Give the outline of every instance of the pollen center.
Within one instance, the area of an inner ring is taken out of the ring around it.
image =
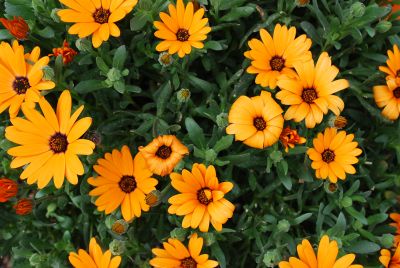
[[[172,152],[171,147],[164,145],[163,145],[159,147],[156,153],[156,156],[161,157],[159,158],[165,159],[169,158]]]
[[[284,67],[285,61],[282,57],[278,56],[275,56],[271,58],[270,63],[271,69],[274,71],[281,71]]]
[[[111,14],[111,12],[107,9],[103,9],[102,7],[98,9],[93,13],[93,17],[96,23],[102,24],[107,23]]]
[[[212,194],[210,189],[208,188],[201,188],[197,193],[197,198],[200,203],[204,205],[207,205],[212,202]]]
[[[21,94],[25,94],[27,90],[31,87],[29,82],[28,78],[24,77],[16,77],[13,83],[13,88],[15,92],[19,95]]]
[[[304,88],[301,96],[303,100],[303,101],[309,104],[313,103],[314,100],[318,98],[316,90],[313,88]]]
[[[266,127],[267,125],[265,121],[262,117],[257,117],[253,120],[253,124],[255,128],[259,131],[263,131]]]
[[[136,181],[134,177],[129,175],[125,175],[120,179],[119,184],[119,186],[122,191],[126,193],[130,193],[134,191],[136,189],[137,185]]]
[[[183,42],[188,40],[190,36],[189,33],[189,31],[185,29],[181,28],[177,31],[176,35],[177,39],[177,40]]]
[[[68,147],[68,143],[67,136],[61,133],[56,133],[50,138],[49,145],[51,150],[55,153],[62,153],[66,151]]]
[[[187,257],[189,258],[186,258],[182,260],[181,261],[181,268],[195,268],[197,267],[197,263],[196,262],[192,257]]]
[[[393,90],[393,95],[397,98],[399,99],[400,97],[400,88],[395,88],[397,89]]]
[[[327,163],[329,163],[333,161],[334,161],[335,157],[335,153],[331,150],[327,149],[322,153],[322,160]]]

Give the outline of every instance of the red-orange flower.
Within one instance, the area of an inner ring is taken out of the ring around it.
[[[57,56],[61,55],[63,59],[63,63],[66,64],[72,62],[73,58],[78,54],[75,50],[71,48],[66,40],[64,40],[63,45],[63,47],[55,48],[53,48],[53,54],[49,54],[49,56],[53,56],[57,57]]]
[[[286,127],[282,132],[279,138],[282,144],[285,148],[285,152],[288,152],[289,148],[294,148],[295,145],[299,144],[303,144],[307,141],[306,140],[305,138],[300,136],[295,129],[291,129],[290,127]]]
[[[33,208],[33,203],[31,199],[23,198],[19,200],[18,200],[16,204],[12,207],[15,209],[15,213],[19,215],[26,215],[30,214]]]
[[[18,184],[14,181],[10,179],[5,178],[1,178],[3,179],[0,179],[0,202],[7,202],[8,200],[16,195],[18,191]]]
[[[395,222],[391,223],[390,224],[390,225],[396,228],[396,233],[394,239],[394,245],[396,246],[400,241],[400,214],[398,213],[391,213],[390,216],[390,218]]]
[[[3,25],[13,36],[19,40],[25,40],[27,37],[29,31],[29,27],[28,25],[22,17],[15,17],[15,15],[13,20],[9,20],[4,18],[0,18],[0,21]]]

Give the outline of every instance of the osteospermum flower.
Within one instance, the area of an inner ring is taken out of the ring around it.
[[[118,268],[121,262],[121,257],[119,256],[112,257],[110,250],[103,252],[101,248],[97,243],[95,238],[91,238],[89,245],[89,252],[82,249],[78,249],[78,253],[70,252],[69,257],[68,256],[70,262],[73,267],[78,268]]]
[[[289,151],[289,148],[293,148],[298,144],[303,144],[307,141],[306,140],[305,138],[300,136],[295,129],[291,129],[290,127],[286,127],[282,132],[279,139],[280,139],[281,142],[285,149],[285,153]]]
[[[49,56],[51,56],[58,57],[60,54],[62,57],[64,65],[65,64],[72,62],[73,58],[78,54],[75,50],[71,48],[66,40],[64,40],[63,45],[63,47],[55,48],[53,48],[53,54],[49,54]]]
[[[345,255],[338,259],[336,259],[338,254],[339,249],[336,241],[330,241],[329,237],[326,235],[322,237],[322,238],[319,244],[318,249],[317,255],[316,255],[312,246],[308,240],[304,239],[301,244],[297,245],[297,250],[299,257],[290,257],[288,261],[281,261],[279,264],[279,268],[314,268],[318,267],[325,268],[362,268],[362,265],[358,265],[352,264],[354,261],[356,256],[353,254],[349,254]]]
[[[373,87],[373,92],[374,98],[376,103],[379,108],[383,108],[382,115],[390,120],[394,120],[398,119],[400,112],[400,87],[393,78],[386,81],[388,85],[379,85]]]
[[[98,48],[103,42],[108,40],[110,35],[116,37],[120,37],[120,31],[115,22],[122,20],[137,4],[137,0],[61,0],[59,1],[69,8],[67,9],[63,9],[56,12],[63,22],[76,23],[70,27],[68,31],[69,34],[77,34],[79,38],[83,38],[92,35],[92,43],[95,48]]]
[[[150,260],[150,265],[156,268],[197,268],[195,267],[210,268],[217,267],[219,262],[212,260],[208,260],[208,254],[200,254],[203,246],[203,238],[199,237],[195,232],[190,238],[188,247],[186,247],[177,239],[169,238],[168,241],[163,243],[163,249],[157,248],[153,248],[152,251],[155,256],[154,258]]]
[[[396,44],[393,46],[393,50],[388,50],[387,52],[388,58],[386,62],[387,66],[379,66],[379,70],[387,74],[386,79],[388,80],[392,79],[396,80],[397,83],[400,83],[400,52],[398,47]]]
[[[346,179],[346,174],[355,174],[357,170],[351,165],[358,163],[358,156],[362,153],[361,149],[357,148],[358,144],[354,139],[354,135],[352,134],[347,135],[345,131],[339,131],[338,133],[336,128],[326,128],[324,133],[319,133],[313,141],[314,148],[308,149],[307,153],[312,162],[311,167],[316,170],[316,177],[320,179],[325,179],[329,177],[330,182],[336,183],[338,178],[342,180]]]
[[[168,50],[168,54],[173,54],[178,53],[178,56],[182,58],[187,54],[190,54],[192,47],[200,49],[204,47],[203,41],[207,39],[207,35],[211,30],[211,28],[207,26],[208,20],[207,18],[203,18],[205,12],[204,8],[199,8],[196,12],[194,9],[193,3],[189,2],[185,8],[185,6],[182,0],[177,0],[176,7],[172,4],[168,5],[169,10],[169,14],[160,11],[160,17],[162,21],[155,21],[154,25],[158,30],[153,34],[157,37],[164,40],[157,45],[156,50],[160,52]]]
[[[0,181],[0,203],[5,202],[6,202],[11,198],[17,195],[18,191],[18,183],[13,180],[5,178],[1,178]]]
[[[296,28],[292,27],[288,28],[277,23],[274,30],[273,37],[264,29],[260,29],[261,40],[257,39],[251,39],[248,43],[251,50],[245,52],[244,55],[251,60],[251,66],[247,68],[247,72],[253,74],[257,74],[255,82],[263,87],[275,88],[280,77],[283,74],[295,77],[295,73],[292,69],[295,63],[308,61],[312,59],[311,53],[309,50],[312,44],[311,40],[306,37],[306,35],[302,35],[296,38]]]
[[[29,27],[25,20],[22,17],[18,16],[20,17],[13,16],[15,17],[11,20],[9,20],[4,18],[0,18],[0,21],[3,25],[9,32],[12,35],[19,40],[24,40],[26,39],[29,32]]]
[[[22,216],[27,215],[31,213],[33,208],[33,202],[31,199],[25,198],[21,198],[23,199],[18,200],[16,204],[12,207],[15,209],[15,213]]]
[[[146,146],[145,147],[141,146],[139,149],[145,159],[149,169],[154,173],[158,175],[163,176],[170,174],[175,166],[179,163],[183,156],[189,153],[188,148],[181,143],[174,135],[162,135],[164,136],[159,136]]]
[[[91,155],[95,146],[93,142],[80,138],[87,130],[91,126],[92,119],[87,117],[77,120],[83,109],[83,104],[71,115],[71,110],[72,102],[70,92],[65,89],[59,98],[56,111],[50,105],[43,96],[39,101],[40,108],[42,113],[38,112],[36,109],[24,104],[21,109],[27,119],[19,118],[11,119],[12,126],[7,127],[5,131],[5,137],[9,140],[20,145],[7,150],[8,154],[15,157],[10,165],[12,169],[27,165],[19,178],[26,179],[28,184],[36,183],[40,189],[46,186],[53,177],[55,188],[60,188],[66,177],[69,182],[74,185],[78,183],[78,175],[84,174],[84,168],[77,155]]]
[[[395,251],[393,255],[392,254],[390,250],[386,249],[382,249],[380,252],[381,256],[380,255],[379,260],[384,267],[387,268],[399,268],[400,266],[400,244],[397,244],[395,247]]]
[[[14,40],[12,47],[9,43],[3,42],[0,43],[0,87],[1,91],[0,98],[0,114],[9,107],[9,113],[11,118],[16,117],[23,102],[37,102],[39,99],[41,90],[51,89],[55,87],[54,81],[46,81],[42,78],[44,74],[42,70],[49,62],[49,57],[44,57],[40,58],[40,47],[35,47],[31,53],[24,54],[24,47]]]
[[[243,141],[243,143],[251,147],[257,148],[261,149],[272,145],[278,141],[283,128],[284,120],[282,115],[283,111],[271,96],[271,93],[263,90],[259,96],[251,97],[241,96],[233,103],[228,116],[228,120],[230,124],[226,129],[226,134],[235,134],[235,140]]]
[[[182,228],[199,228],[203,232],[208,232],[210,222],[218,232],[222,230],[222,225],[226,223],[228,219],[233,217],[234,205],[223,197],[233,188],[232,182],[225,182],[219,183],[214,166],[210,165],[206,169],[206,165],[194,163],[191,172],[185,169],[182,172],[182,174],[174,173],[170,174],[172,186],[181,193],[171,197],[168,201],[171,205],[168,210],[169,213],[184,217],[182,224]]]
[[[96,188],[89,192],[89,196],[99,196],[95,202],[98,210],[109,214],[120,207],[124,220],[129,221],[135,217],[140,217],[142,211],[149,211],[149,206],[145,200],[146,195],[154,190],[159,181],[151,177],[153,174],[148,168],[142,153],[139,152],[133,159],[128,146],[123,146],[121,151],[115,149],[110,153],[106,153],[104,158],[98,159],[97,164],[93,168],[99,174],[96,178],[92,177],[88,179],[88,183]]]
[[[306,127],[311,129],[322,121],[324,115],[330,110],[336,115],[340,114],[344,107],[344,103],[341,98],[332,94],[349,87],[348,81],[344,79],[334,80],[340,70],[331,64],[331,60],[328,54],[324,51],[320,56],[316,64],[311,60],[306,63],[296,63],[294,66],[298,74],[298,78],[293,78],[286,76],[278,81],[278,86],[282,90],[275,95],[285,105],[290,105],[284,116],[285,120],[289,120],[293,119],[296,123],[305,119]]]
[[[396,228],[396,234],[394,238],[394,245],[395,245],[399,244],[400,240],[400,214],[398,213],[392,213],[391,212],[390,217],[394,222],[393,221],[390,225]]]

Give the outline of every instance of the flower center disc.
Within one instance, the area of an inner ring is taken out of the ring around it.
[[[189,258],[186,258],[182,260],[181,261],[181,267],[184,268],[195,268],[197,267],[197,263],[196,262],[192,257],[187,257]]]
[[[67,136],[63,134],[59,133],[55,133],[50,139],[49,144],[51,150],[55,153],[62,153],[66,151],[68,146]]]
[[[93,14],[94,21],[100,24],[102,24],[107,23],[111,14],[111,12],[109,10],[101,8],[97,9],[96,10]]]
[[[395,97],[399,99],[400,97],[400,88],[395,88],[397,89],[393,90],[393,93]]]
[[[25,94],[27,90],[31,87],[29,81],[26,77],[16,77],[13,83],[13,88],[15,92],[19,95],[21,94]]]
[[[317,93],[314,88],[306,88],[308,89],[303,89],[302,95],[301,96],[304,101],[305,102],[309,104],[313,103],[314,100],[318,98]]]
[[[119,182],[119,186],[122,191],[126,193],[130,193],[134,191],[136,189],[137,185],[135,178],[133,176],[125,175],[124,175]]]
[[[206,188],[201,188],[197,193],[197,198],[200,203],[204,205],[207,205],[212,202],[212,198],[209,199],[210,195],[211,197],[211,193],[210,189]],[[208,197],[207,195],[208,192]]]
[[[177,39],[178,40],[182,42],[187,41],[189,38],[190,37],[189,32],[188,30],[181,28],[177,31],[176,35]]]
[[[327,149],[322,153],[322,158],[324,162],[329,163],[333,161],[334,161],[335,157],[335,153],[331,150]]]
[[[267,125],[265,121],[262,117],[258,117],[254,119],[253,122],[254,127],[259,131],[263,131],[266,127]]]
[[[271,69],[274,71],[281,71],[284,67],[285,60],[281,57],[277,56],[275,56],[271,58],[270,63]]]
[[[157,156],[160,158],[165,159],[169,158],[172,152],[171,147],[164,145],[163,145],[159,147],[156,153],[156,157]]]

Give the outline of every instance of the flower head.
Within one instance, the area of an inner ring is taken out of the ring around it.
[[[289,151],[289,147],[291,148],[295,148],[293,147],[298,144],[303,144],[307,141],[306,140],[305,138],[300,136],[295,129],[291,129],[290,127],[286,127],[282,132],[279,138],[282,144],[285,148],[285,152],[287,152]]]
[[[311,53],[309,50],[312,44],[311,40],[306,37],[306,35],[302,35],[296,38],[296,28],[292,27],[288,28],[277,23],[274,30],[273,37],[264,29],[260,29],[261,40],[257,39],[251,39],[248,43],[250,50],[245,52],[245,57],[251,59],[251,66],[247,68],[247,72],[253,74],[257,74],[255,82],[263,87],[275,88],[282,74],[287,75],[291,77],[295,77],[295,73],[292,68],[293,68],[295,63],[308,61],[312,59]]]
[[[387,268],[396,268],[400,267],[400,244],[397,244],[395,247],[395,251],[393,255],[391,251],[387,249],[383,249],[380,251],[381,257],[380,255],[379,260],[384,267]]]
[[[374,98],[376,103],[379,108],[383,108],[382,115],[390,120],[394,120],[398,119],[400,112],[400,87],[397,83],[395,79],[391,79],[386,81],[388,85],[379,85],[373,87],[373,92]],[[400,79],[397,80],[400,82]]]
[[[316,64],[311,60],[306,63],[296,63],[294,66],[298,74],[298,78],[294,78],[286,76],[277,81],[281,91],[275,95],[285,105],[290,105],[284,116],[286,121],[293,119],[296,123],[305,119],[306,127],[313,128],[322,121],[324,115],[330,110],[338,116],[344,107],[344,103],[341,98],[332,94],[349,87],[348,81],[344,79],[334,80],[340,70],[331,64],[331,60],[328,54],[324,51],[320,56]]]
[[[312,162],[311,167],[316,170],[316,177],[319,179],[325,179],[329,177],[330,182],[336,183],[338,178],[342,180],[346,179],[346,174],[355,174],[357,170],[351,165],[358,163],[358,156],[362,153],[361,149],[357,148],[358,144],[354,139],[354,135],[352,134],[347,135],[345,131],[339,131],[338,133],[336,128],[326,128],[324,133],[319,133],[317,137],[313,141],[314,148],[308,149],[307,153]]]
[[[33,208],[33,203],[31,199],[23,198],[19,200],[18,200],[16,204],[12,207],[15,209],[15,213],[19,215],[27,215],[31,213]]]
[[[398,47],[396,44],[393,46],[393,50],[388,50],[387,52],[388,58],[386,62],[387,66],[379,66],[379,70],[382,72],[386,73],[386,79],[389,80],[394,79],[399,85],[400,83],[400,52]]]
[[[329,121],[329,125],[330,127],[334,127],[338,129],[342,129],[345,128],[348,122],[346,117],[338,115],[339,116],[332,116]]]
[[[205,12],[204,8],[200,8],[195,12],[193,4],[191,1],[185,6],[182,0],[177,0],[176,5],[171,4],[168,6],[169,14],[162,12],[160,14],[161,21],[155,21],[154,26],[158,29],[153,35],[163,40],[157,45],[156,50],[160,52],[163,51],[168,51],[169,54],[173,54],[178,53],[178,56],[182,58],[187,54],[190,54],[192,47],[200,49],[204,47],[203,41],[207,38],[207,34],[212,30],[208,25],[207,27],[208,19],[203,17]]]
[[[222,225],[226,223],[228,219],[232,217],[235,208],[233,204],[223,197],[233,188],[232,182],[225,182],[219,183],[214,166],[210,165],[206,169],[206,165],[194,163],[191,171],[184,169],[181,174],[175,173],[170,174],[172,186],[181,193],[171,197],[168,201],[171,205],[168,210],[169,213],[184,217],[182,224],[182,228],[198,228],[203,232],[208,232],[210,222],[218,232],[222,230]]]
[[[353,254],[347,254],[336,260],[338,253],[339,249],[338,245],[336,241],[331,241],[327,235],[324,235],[320,241],[318,248],[317,256],[312,246],[308,240],[304,239],[301,244],[297,245],[297,250],[299,258],[294,257],[290,257],[288,261],[281,261],[279,264],[279,268],[310,268],[314,267],[331,268],[362,268],[362,265],[358,265],[352,264],[354,261],[356,256]]]
[[[24,101],[30,103],[39,101],[41,90],[51,89],[55,87],[54,81],[45,81],[43,78],[44,74],[42,69],[48,64],[50,58],[46,57],[40,58],[40,48],[36,47],[29,53],[24,54],[24,47],[14,40],[12,47],[9,43],[3,42],[0,43],[0,85],[1,89],[0,108],[0,113],[9,108],[9,113],[11,118],[16,117],[19,112],[21,105]]]
[[[166,67],[170,66],[173,62],[174,60],[172,55],[167,52],[161,52],[159,55],[158,62],[159,62],[161,66]]]
[[[10,33],[12,35],[19,40],[24,40],[26,39],[29,32],[29,27],[25,20],[21,17],[20,16],[18,17],[14,16],[13,20],[9,20],[4,18],[0,18],[0,21],[3,25]]]
[[[93,142],[80,138],[87,130],[90,127],[92,120],[89,116],[78,120],[79,116],[83,110],[83,104],[71,115],[71,110],[72,102],[70,92],[65,89],[59,98],[56,111],[55,112],[51,106],[43,96],[39,101],[41,113],[34,108],[24,104],[22,108],[25,118],[17,118],[11,119],[12,126],[7,127],[5,131],[5,137],[9,140],[20,145],[9,149],[7,153],[16,158],[14,158],[10,165],[12,169],[27,165],[19,178],[26,179],[28,184],[37,183],[39,189],[45,187],[53,177],[55,188],[60,188],[63,184],[65,177],[71,184],[75,185],[79,182],[77,175],[82,175],[84,172],[84,168],[77,155],[91,155],[95,146]]]
[[[97,243],[95,238],[91,238],[89,245],[89,252],[82,249],[78,249],[78,253],[70,252],[68,259],[73,267],[78,268],[89,268],[87,267],[96,268],[118,268],[121,262],[121,257],[119,256],[112,257],[110,250],[103,252],[101,248]]]
[[[122,235],[122,234],[126,233],[129,227],[129,223],[122,219],[119,219],[114,222],[111,227],[112,232],[118,235]]]
[[[394,238],[394,242],[395,246],[400,243],[400,214],[398,213],[392,213],[391,212],[390,217],[394,222],[393,221],[390,225],[396,228],[396,234]]]
[[[243,141],[248,146],[261,149],[272,145],[278,141],[283,128],[284,120],[282,115],[283,111],[271,96],[271,93],[263,90],[259,96],[252,97],[242,96],[240,97],[233,103],[228,115],[229,125],[226,129],[226,134],[235,134],[235,140]]]
[[[157,190],[155,190],[147,194],[145,199],[147,204],[151,207],[153,207],[158,206],[161,202],[161,192]]]
[[[11,198],[16,196],[18,192],[18,183],[13,180],[5,178],[1,178],[0,181],[0,203],[2,202],[6,202]]]
[[[146,161],[148,168],[154,173],[158,175],[163,176],[170,174],[175,166],[179,163],[183,156],[189,153],[188,148],[181,143],[174,135],[163,135],[156,138],[145,147],[141,146],[139,149],[143,156]]]
[[[49,54],[49,56],[52,56],[57,57],[60,55],[61,55],[63,59],[63,63],[66,64],[72,62],[73,58],[78,54],[75,50],[71,48],[66,40],[64,40],[63,45],[63,47],[55,48],[53,48],[53,54]]]
[[[174,268],[178,267],[183,268],[190,268],[203,267],[212,268],[218,266],[218,262],[213,260],[208,260],[208,254],[200,254],[203,246],[203,238],[199,237],[195,232],[190,238],[188,247],[184,246],[178,239],[169,238],[168,241],[163,243],[163,249],[157,248],[153,248],[152,251],[155,256],[154,258],[150,260],[150,265],[156,268]]]
[[[68,31],[69,34],[77,34],[79,38],[83,38],[92,35],[92,43],[95,48],[98,48],[103,42],[108,40],[110,35],[116,37],[120,37],[120,31],[118,27],[115,23],[123,19],[136,5],[138,1],[136,0],[98,0],[94,1],[86,0],[77,1],[73,0],[60,0],[61,3],[68,7],[68,9],[63,9],[56,12],[63,22],[72,23],[76,23],[70,27]]]
[[[110,153],[106,153],[104,158],[98,159],[97,164],[93,167],[99,176],[89,178],[88,183],[96,188],[89,192],[89,196],[98,196],[95,204],[98,210],[109,214],[121,206],[122,216],[127,222],[135,217],[140,217],[142,211],[149,211],[149,206],[145,200],[146,195],[154,190],[159,181],[151,177],[153,174],[148,168],[142,153],[137,153],[133,160],[129,149],[125,144],[120,151],[115,149]]]

